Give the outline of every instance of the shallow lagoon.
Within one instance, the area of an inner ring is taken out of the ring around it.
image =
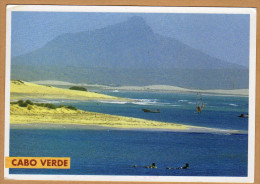
[[[173,93],[131,92],[121,92],[115,93],[111,92],[107,92],[107,94],[115,96],[133,99],[137,101],[131,103],[123,102],[106,101],[80,102],[70,102],[66,104],[72,104],[79,108],[87,111],[100,112],[109,114],[133,117],[172,123],[177,123],[189,125],[225,129],[248,130],[248,119],[238,117],[241,113],[248,114],[248,97],[224,96],[203,95],[202,97],[205,108],[200,114],[196,113],[196,94],[188,93],[181,94]],[[160,113],[143,113],[142,108],[152,109],[153,110],[160,109]]]

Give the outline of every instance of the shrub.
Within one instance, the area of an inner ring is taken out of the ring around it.
[[[28,111],[29,110],[33,109],[32,105],[28,104],[27,107]]]
[[[21,100],[19,100],[17,101],[18,105],[19,103],[23,103],[25,101]]]
[[[21,107],[27,107],[28,110],[32,110],[33,109],[33,105],[39,106],[42,107],[46,107],[50,109],[62,108],[63,107],[73,110],[77,110],[78,109],[74,106],[70,105],[69,106],[63,105],[62,104],[58,106],[54,105],[55,104],[45,103],[33,103],[33,102],[29,100],[23,101],[24,100],[20,100],[16,102],[9,102],[12,104],[17,104]]]
[[[28,104],[24,102],[21,102],[17,104],[21,107],[27,107]]]
[[[32,105],[34,104],[32,101],[28,100],[26,100],[25,103]]]
[[[25,83],[21,80],[17,80],[18,82],[23,84]]]
[[[46,106],[45,105],[44,103],[35,103],[35,105],[42,107]]]
[[[70,105],[67,107],[69,109],[76,110],[78,109],[74,106]]]
[[[85,91],[87,91],[87,89],[83,87],[78,86],[74,86],[69,88],[70,90],[74,90]]]
[[[58,108],[66,107],[66,105],[59,105]]]
[[[46,107],[52,109],[56,109],[57,108],[54,104],[50,104],[48,103],[43,105]]]
[[[20,100],[16,103],[21,107],[27,107],[28,104],[23,101],[24,100]]]

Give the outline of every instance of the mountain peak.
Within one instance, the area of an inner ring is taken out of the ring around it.
[[[20,71],[14,78],[18,78],[24,80],[63,79],[55,77],[62,72],[61,77],[65,76],[64,71],[61,66],[80,68],[77,70],[66,69],[69,73],[70,81],[86,82],[88,80],[94,83],[102,84],[138,85],[163,84],[168,85],[176,85],[182,87],[202,88],[209,89],[215,88],[230,89],[234,85],[233,81],[239,81],[239,88],[247,88],[248,84],[248,69],[244,69],[235,64],[231,64],[210,56],[183,43],[175,39],[162,36],[153,32],[151,27],[146,22],[144,18],[138,16],[134,16],[122,22],[104,27],[93,31],[88,31],[76,33],[69,33],[62,35],[48,43],[44,47],[27,54],[12,59],[12,66],[17,66],[14,71]],[[48,78],[39,78],[37,73],[42,73],[42,67],[46,67],[46,72],[40,76]],[[48,72],[51,69],[56,70],[52,78]],[[27,71],[22,71],[25,66],[29,67]],[[19,76],[30,76],[27,78],[22,78]],[[236,74],[244,71],[243,75]]]
[[[153,32],[151,27],[146,23],[145,19],[139,16],[134,16],[132,17],[131,17],[127,20],[126,21],[121,23],[121,25],[125,28],[129,30],[131,30],[139,32],[141,31],[142,32],[147,32],[145,33],[149,32],[151,33]]]
[[[130,23],[135,24],[146,24],[146,21],[144,20],[145,19],[139,16],[132,16],[134,17],[130,17],[127,21]]]

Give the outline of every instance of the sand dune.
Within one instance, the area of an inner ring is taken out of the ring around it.
[[[178,92],[185,93],[202,93],[206,94],[225,95],[244,96],[248,96],[249,94],[249,90],[247,89],[234,89],[230,90],[220,89],[208,90],[190,89],[167,85],[158,85],[138,86],[120,86],[118,87],[101,85],[83,84],[84,83],[79,84],[69,83],[61,81],[47,80],[49,81],[34,81],[34,83],[48,85],[67,86],[78,85],[95,88],[103,90],[107,90],[136,91],[148,91],[159,92],[178,93]]]
[[[127,117],[111,115],[100,113],[90,112],[79,110],[72,110],[65,107],[54,109],[50,109],[46,107],[41,107],[34,105],[30,106],[30,110],[26,107],[21,107],[17,104],[11,104],[10,112],[11,116],[11,124],[24,124],[37,123],[60,124],[64,124],[87,125],[93,125],[109,127],[120,128],[144,128],[175,129],[173,130],[180,129],[187,129],[189,126],[178,124],[166,123],[142,119]]]
[[[207,94],[226,95],[231,95],[244,96],[248,96],[249,94],[249,90],[247,89],[238,89],[228,90],[220,89],[210,90],[206,90],[188,89],[175,86],[161,85],[150,85],[148,86],[131,86],[113,87],[107,87],[107,89],[116,90],[138,91],[146,91],[163,92],[176,93],[180,92],[185,93],[202,93]]]
[[[27,82],[24,82],[19,80],[17,81],[11,81],[11,100],[30,99],[63,99],[84,100],[95,100],[99,99],[112,100],[126,100],[128,99],[124,99],[107,95],[91,92],[72,90],[59,88],[51,86],[45,86]]]

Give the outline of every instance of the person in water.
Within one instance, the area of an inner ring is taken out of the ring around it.
[[[203,102],[201,106],[197,105],[197,113],[199,113],[203,110],[204,106]]]
[[[166,169],[188,169],[189,165],[190,164],[186,163],[185,166],[176,168],[167,167]]]
[[[189,166],[188,162],[187,164],[186,162],[185,166],[181,167],[176,168],[178,169],[187,169]]]
[[[176,168],[166,167],[166,169],[174,169]]]
[[[201,109],[201,107],[199,106],[197,106],[197,112],[200,113]]]
[[[156,164],[154,163],[151,164],[153,165],[145,166],[145,168],[157,168]]]
[[[243,112],[240,116],[237,117],[244,117],[244,116]]]
[[[247,115],[244,115],[243,113],[237,117],[242,117],[247,118],[248,117],[248,113]]]

